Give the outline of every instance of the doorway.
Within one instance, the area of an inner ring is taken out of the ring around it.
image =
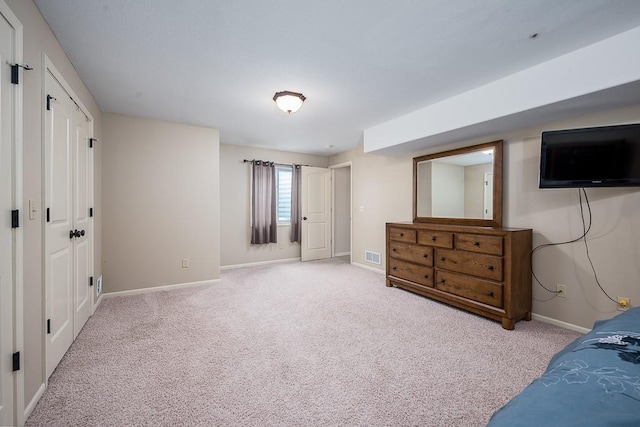
[[[349,262],[351,262],[352,222],[352,183],[351,162],[346,162],[329,167],[332,171],[333,193],[332,250],[333,257],[349,257]]]

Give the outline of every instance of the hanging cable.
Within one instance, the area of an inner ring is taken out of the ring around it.
[[[597,284],[600,289],[608,299],[617,304],[617,301],[612,298],[604,289],[601,284],[598,277],[593,263],[590,256],[589,249],[586,237],[588,230],[583,234],[583,238],[585,246],[587,258],[590,264],[595,280]],[[585,188],[582,188],[585,198],[588,209],[590,222],[589,225],[589,230],[591,227],[591,210],[588,198],[586,192]],[[582,204],[581,207],[581,214],[583,226],[583,231],[585,230],[585,226],[584,217],[582,214]]]
[[[534,253],[541,249],[552,246],[558,246],[577,242],[582,239],[584,241],[587,258],[590,264],[597,285],[608,299],[616,303],[618,302],[610,297],[601,284],[590,256],[588,245],[586,237],[590,230],[592,225],[592,213],[588,197],[585,188],[578,189],[580,213],[583,231],[582,235],[574,239],[564,242],[543,244],[535,247],[531,252],[531,256],[532,274],[536,282],[543,288],[554,295],[552,298],[544,301],[545,302],[557,297],[559,291],[554,291],[548,288],[538,279],[533,270],[533,257]],[[583,193],[587,207],[588,215],[588,227],[585,221],[584,212],[584,208],[582,198]]]
[[[592,219],[590,206],[588,210],[589,212],[589,225],[585,230],[585,223],[583,209],[582,195],[581,190],[584,192],[586,199],[586,192],[583,187],[583,189],[578,189],[580,211],[583,225],[583,231],[582,235],[574,239],[562,242],[542,244],[535,247],[531,252],[530,256],[530,260],[532,268],[532,275],[535,281],[544,289],[550,293],[554,294],[554,298],[558,295],[559,291],[555,291],[550,289],[543,284],[538,278],[535,273],[533,269],[533,255],[539,250],[543,249],[547,247],[558,246],[574,243],[586,237],[591,228]]]

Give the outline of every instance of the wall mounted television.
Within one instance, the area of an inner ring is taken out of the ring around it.
[[[539,188],[618,187],[631,186],[640,186],[640,123],[634,124],[552,131],[542,132]]]

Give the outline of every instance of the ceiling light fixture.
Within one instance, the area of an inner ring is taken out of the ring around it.
[[[306,98],[303,94],[289,91],[276,92],[273,98],[275,102],[279,109],[290,114],[298,111],[302,106]]]

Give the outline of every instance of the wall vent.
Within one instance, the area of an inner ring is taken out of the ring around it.
[[[370,251],[365,251],[365,260],[370,263],[377,264],[381,264],[381,257],[380,253],[378,253]]]

